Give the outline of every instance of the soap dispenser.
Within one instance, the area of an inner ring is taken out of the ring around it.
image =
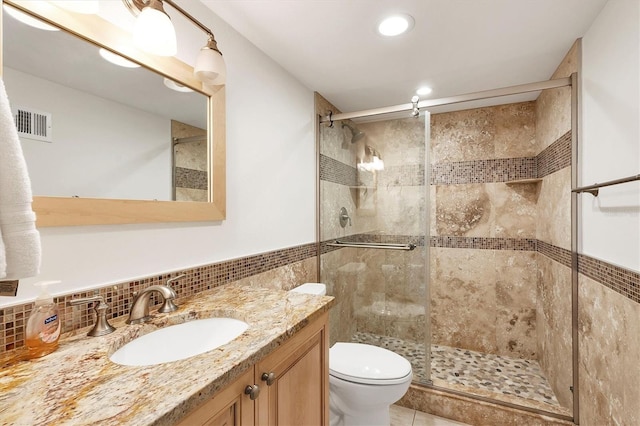
[[[40,288],[40,294],[35,301],[33,310],[27,321],[25,340],[25,345],[27,349],[27,356],[29,359],[42,357],[56,350],[58,346],[58,341],[60,336],[61,324],[57,306],[48,292],[48,285],[58,283],[61,281],[44,281],[33,284]]]

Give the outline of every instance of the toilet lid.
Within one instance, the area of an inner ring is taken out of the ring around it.
[[[351,382],[367,384],[396,384],[405,381],[412,372],[411,364],[403,357],[387,349],[365,344],[339,342],[330,348],[329,361],[330,375]]]

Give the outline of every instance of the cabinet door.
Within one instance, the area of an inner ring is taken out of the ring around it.
[[[252,367],[231,384],[221,391],[208,401],[191,413],[180,422],[178,426],[254,426],[254,403],[245,392],[245,388],[249,385],[253,384],[254,370]]]
[[[257,425],[306,426],[315,426],[328,425],[328,337],[326,331],[326,316],[309,325],[281,347],[256,365],[256,383],[261,384],[261,395],[256,401]]]

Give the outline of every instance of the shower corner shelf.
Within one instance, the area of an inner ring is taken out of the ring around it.
[[[503,183],[508,184],[518,184],[537,183],[542,182],[542,178],[529,178],[527,179],[521,179],[506,181]]]

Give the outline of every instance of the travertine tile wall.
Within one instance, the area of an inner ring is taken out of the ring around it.
[[[640,372],[638,357],[640,350],[640,304],[605,286],[601,282],[581,274],[579,282],[579,348],[580,424],[588,426],[611,425],[640,425]],[[640,274],[626,273],[627,278],[634,280],[636,288],[640,287]]]
[[[432,196],[435,207],[432,211],[432,231],[436,245],[444,245],[431,249],[431,318],[433,343],[529,359],[537,359],[536,328],[536,274],[537,266],[535,248],[537,209],[539,190],[537,183],[506,183],[512,180],[537,178],[535,102],[513,104],[432,115],[431,126]]]

